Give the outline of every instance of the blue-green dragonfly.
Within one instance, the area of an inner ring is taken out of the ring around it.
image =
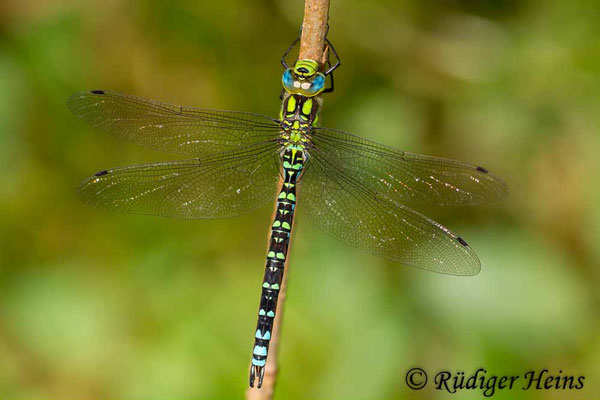
[[[206,219],[232,217],[251,212],[276,198],[277,208],[272,226],[261,295],[250,374],[250,385],[261,387],[296,206],[296,188],[301,198],[302,207],[315,224],[334,237],[347,244],[408,266],[450,275],[473,275],[480,271],[480,262],[465,240],[440,224],[415,211],[405,204],[474,205],[488,203],[507,195],[507,185],[483,167],[450,160],[400,151],[342,131],[318,126],[322,94],[333,89],[332,72],[340,63],[331,43],[327,42],[338,61],[324,66],[312,60],[299,60],[290,68],[284,60],[294,43],[282,58],[284,67],[282,104],[278,119],[251,113],[182,107],[102,90],[94,90],[75,94],[66,102],[70,110],[89,124],[126,140],[148,148],[193,157],[183,160],[130,166],[103,170],[84,180],[79,187],[79,195],[88,204],[124,212],[193,219]],[[326,87],[327,76],[331,77],[331,87]]]

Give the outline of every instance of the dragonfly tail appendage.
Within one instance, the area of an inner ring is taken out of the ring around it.
[[[256,380],[256,378],[258,378],[258,382],[257,387],[259,390],[262,386],[264,376],[265,368],[266,367],[262,366],[252,365],[251,368],[249,384],[250,384],[250,387],[254,387],[254,384]]]

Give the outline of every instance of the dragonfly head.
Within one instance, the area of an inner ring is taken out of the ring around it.
[[[307,97],[312,97],[322,92],[325,88],[325,75],[319,71],[319,65],[316,61],[305,59],[307,60],[298,60],[295,64],[293,68],[289,68],[283,73],[282,82],[284,89],[291,94],[300,94]]]

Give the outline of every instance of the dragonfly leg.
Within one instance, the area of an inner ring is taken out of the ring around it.
[[[334,77],[333,73],[331,73],[329,74],[330,78],[330,87],[324,89],[322,93],[330,93],[334,91]],[[328,60],[327,63],[328,66],[332,65],[331,64],[330,60]]]
[[[324,72],[325,76],[330,74],[341,65],[341,61],[334,47],[330,41],[326,38],[325,41],[336,58],[336,63],[329,68]]]
[[[289,47],[285,52],[281,58],[281,62],[285,69],[286,69],[290,68],[285,60],[285,59],[296,44],[300,41],[302,32],[302,27],[301,25],[299,33],[297,37],[291,44]]]

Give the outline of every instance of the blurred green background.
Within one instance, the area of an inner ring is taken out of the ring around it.
[[[343,59],[336,76],[336,92],[326,96],[321,123],[402,149],[482,164],[507,181],[512,193],[504,202],[484,207],[420,210],[464,236],[483,261],[480,275],[468,278],[445,276],[407,268],[345,247],[314,227],[299,210],[291,254],[277,393],[279,399],[446,399],[452,396],[430,388],[415,393],[405,386],[404,373],[418,365],[431,374],[441,369],[471,372],[482,366],[493,374],[522,374],[530,368],[586,377],[583,391],[499,391],[494,399],[591,399],[600,393],[599,279],[600,239],[600,5],[594,0],[415,1],[332,1],[329,36]],[[143,150],[92,129],[69,113],[63,102],[73,92],[91,89],[113,90],[183,105],[251,111],[274,116],[278,115],[282,53],[297,33],[303,13],[303,1],[3,1],[0,10],[0,397],[15,399],[241,399],[246,388],[272,205],[238,220],[182,221],[111,213],[86,207],[75,198],[78,181],[102,168],[178,158]],[[478,391],[464,391],[453,397],[465,399],[483,398]]]

